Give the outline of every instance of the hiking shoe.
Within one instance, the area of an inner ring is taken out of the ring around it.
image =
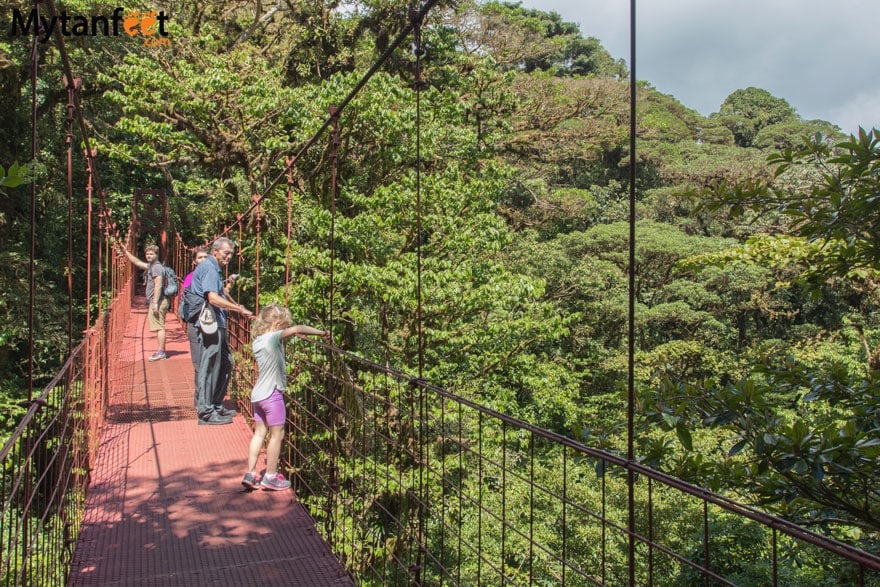
[[[153,355],[148,358],[148,360],[152,362],[155,361],[167,359],[167,354],[163,351],[156,351]]]
[[[259,488],[261,484],[261,480],[253,473],[246,473],[242,479],[241,484],[248,490],[254,490]]]
[[[221,405],[222,406],[215,407],[215,412],[225,417],[233,417],[238,414],[237,410],[231,408],[227,408]]]
[[[198,425],[220,425],[229,424],[233,421],[231,417],[227,416],[222,416],[213,411],[210,415],[203,417],[199,417]]]
[[[290,481],[286,480],[279,472],[273,479],[267,476],[262,479],[260,483],[263,490],[274,490],[278,491],[288,489],[291,485]]]

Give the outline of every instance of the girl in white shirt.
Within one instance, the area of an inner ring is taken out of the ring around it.
[[[276,471],[286,422],[286,409],[282,392],[286,386],[287,376],[283,341],[296,334],[315,335],[329,342],[330,332],[303,325],[291,326],[292,318],[288,309],[274,303],[262,308],[252,327],[254,355],[258,366],[258,376],[251,393],[254,421],[254,434],[249,447],[248,470],[241,482],[246,489],[283,490],[290,487],[290,482]],[[268,432],[269,438],[266,451],[266,475],[259,479],[255,470],[260,452]]]

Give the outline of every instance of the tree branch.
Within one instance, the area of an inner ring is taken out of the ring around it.
[[[278,3],[240,35],[227,50],[227,53],[231,51],[239,44],[246,40],[260,27],[269,21],[275,14],[283,9],[282,5],[279,1]]]

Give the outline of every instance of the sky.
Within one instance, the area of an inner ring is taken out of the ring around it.
[[[718,111],[725,98],[735,90],[754,86],[768,91],[776,97],[785,99],[804,120],[821,119],[837,125],[846,133],[856,133],[859,127],[880,127],[880,0],[636,0],[636,77],[704,115]],[[630,61],[630,0],[523,0],[522,6],[560,14],[563,21],[578,23],[584,37],[597,37],[613,57]]]

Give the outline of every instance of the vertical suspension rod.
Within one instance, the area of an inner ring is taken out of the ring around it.
[[[103,193],[99,175],[92,159],[97,151],[91,148],[88,128],[82,115],[82,109],[79,100],[79,92],[74,95],[74,101],[78,115],[76,117],[78,124],[88,163],[92,169],[93,181],[98,193]],[[67,79],[73,79],[72,69],[69,56],[66,49],[65,38],[62,33],[62,27],[54,27],[54,35],[61,59],[63,71]],[[58,18],[54,0],[36,0],[45,3],[48,14],[47,21],[51,22],[52,18]]]
[[[335,105],[331,105],[329,109],[332,123],[331,138],[331,182],[330,205],[331,212],[330,245],[331,249],[329,283],[329,322],[331,334],[334,320],[334,293],[335,288],[334,279],[335,259],[336,255],[335,244],[336,201],[337,189],[338,159],[338,148],[340,143],[339,128],[338,126],[340,111]]]
[[[85,154],[87,165],[87,185],[86,189],[87,193],[87,257],[86,280],[86,331],[91,330],[91,270],[92,248],[92,236],[93,192],[94,188],[93,183],[93,158],[96,152],[86,149]],[[132,243],[133,247],[137,243]]]
[[[35,177],[31,184],[30,217],[29,301],[28,314],[28,344],[29,348],[28,387],[28,402],[33,400],[34,354],[35,288],[36,223],[37,182]],[[35,166],[37,155],[37,90],[39,54],[38,49],[38,38],[43,32],[42,24],[36,24],[31,54],[32,109],[31,158],[31,165]],[[35,0],[34,6],[36,22],[41,23],[39,12],[39,1]]]
[[[255,310],[255,315],[259,314],[260,304],[260,252],[261,230],[261,207],[259,195],[253,195],[252,197],[256,205],[255,212],[255,220],[256,224],[255,237]]]
[[[635,340],[635,311],[636,209],[636,100],[637,94],[636,71],[636,0],[630,0],[630,126],[629,207],[628,313],[628,366],[627,389],[627,459],[630,464],[634,461],[634,419],[635,393],[634,370]],[[634,470],[630,467],[627,471],[628,501],[628,568],[630,585],[635,585],[635,552],[636,548],[635,499],[634,491],[635,477]]]
[[[416,119],[415,123],[416,167],[415,173],[416,185],[416,250],[417,272],[416,296],[417,306],[416,311],[418,378],[423,379],[424,364],[422,266],[422,243],[423,237],[421,213],[422,209],[421,192],[421,92],[425,85],[421,70],[421,60],[425,53],[421,40],[421,30],[424,14],[410,6],[409,17],[413,32],[413,52],[415,56],[414,73],[414,87],[416,98]],[[427,494],[425,474],[426,462],[425,450],[427,423],[427,409],[424,386],[418,386],[420,431],[419,446],[419,498],[418,543],[416,567],[416,584],[421,586],[426,535],[425,520],[425,513],[427,505]]]
[[[97,268],[97,316],[99,319],[103,312],[103,280],[104,274],[103,270],[104,254],[104,240],[103,236],[105,229],[105,216],[103,207],[99,207],[98,216],[98,245],[97,249],[98,253]]]
[[[332,341],[334,322],[335,284],[335,259],[336,255],[335,238],[336,207],[338,171],[338,149],[340,144],[339,125],[340,110],[334,105],[330,105],[329,112],[332,120],[331,143],[331,179],[330,202],[331,213],[330,244],[331,249],[329,283],[329,322],[328,329],[331,333],[331,345]],[[331,373],[328,392],[330,400],[330,457],[331,461],[330,474],[330,497],[334,496],[339,490],[337,461],[337,451],[336,408],[337,402],[335,380],[335,355],[328,350],[330,358],[330,367]]]
[[[65,76],[66,85],[68,90],[67,115],[66,119],[67,125],[66,141],[67,151],[67,196],[68,200],[67,237],[68,250],[67,261],[68,314],[68,356],[72,350],[73,332],[73,279],[72,275],[73,267],[73,246],[72,242],[73,236],[73,140],[73,129],[75,105],[75,94],[81,86],[81,78],[71,79]]]
[[[290,243],[292,235],[292,200],[293,178],[293,164],[294,160],[287,156],[285,160],[288,173],[287,206],[287,237],[285,261],[285,306],[289,306],[290,267],[290,259],[291,247]]]
[[[416,147],[416,224],[417,234],[416,241],[417,263],[417,334],[418,356],[418,376],[422,379],[424,366],[423,315],[422,274],[422,223],[421,212],[422,208],[421,195],[421,92],[427,83],[422,79],[421,60],[425,53],[421,43],[421,28],[423,15],[411,7],[410,12],[413,28],[413,51],[415,55],[414,86],[416,97],[416,131],[415,135]]]
[[[240,223],[241,217],[240,213],[238,216],[238,245],[236,248],[237,269],[236,270],[237,274],[241,275],[243,255],[242,251],[243,233],[243,229],[241,221]],[[228,228],[224,228],[224,235],[228,237],[229,235]],[[227,274],[228,272],[228,266],[227,268]]]

